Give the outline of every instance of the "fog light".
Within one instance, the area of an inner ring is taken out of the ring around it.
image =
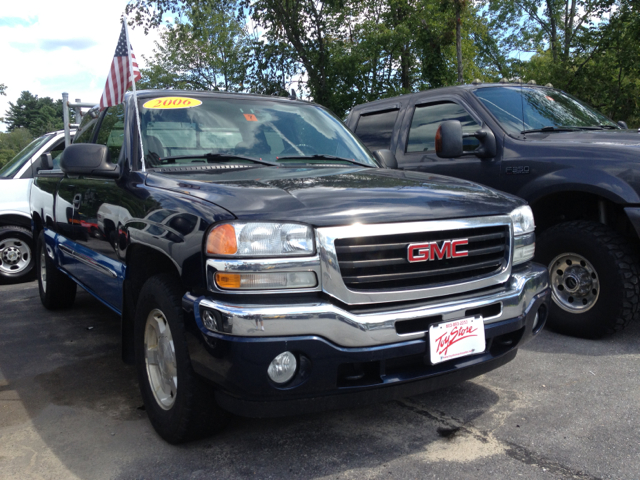
[[[203,322],[206,328],[213,331],[219,331],[220,329],[218,320],[212,312],[208,310],[204,310],[202,317]]]
[[[233,322],[231,318],[220,314],[219,312],[206,309],[201,309],[201,317],[204,325],[208,330],[220,333],[232,333]]]
[[[296,357],[292,353],[287,351],[280,354],[273,359],[268,368],[268,377],[274,382],[278,384],[283,384],[292,379],[296,372],[297,364]]]

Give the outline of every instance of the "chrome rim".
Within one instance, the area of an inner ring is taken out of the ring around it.
[[[41,248],[40,259],[40,280],[43,292],[47,293],[46,292],[47,284],[46,263],[46,259],[45,248]]]
[[[600,294],[599,278],[593,265],[583,256],[573,253],[563,253],[552,260],[549,265],[550,280],[552,288],[552,298],[559,307],[568,312],[575,313],[583,313],[591,309],[596,303]]]
[[[17,274],[28,268],[31,260],[31,250],[27,242],[17,238],[7,238],[0,240],[0,272],[7,274]]]
[[[175,402],[177,391],[177,367],[174,343],[168,322],[163,312],[158,309],[154,309],[149,314],[146,321],[144,341],[146,368],[150,386],[157,403],[165,410],[169,410]]]

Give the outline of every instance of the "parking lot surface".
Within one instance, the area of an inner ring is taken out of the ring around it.
[[[362,408],[281,419],[257,420],[234,417],[225,431],[208,439],[176,447],[165,443],[156,434],[147,419],[138,390],[134,367],[124,365],[120,359],[119,318],[91,296],[80,291],[73,310],[50,312],[41,307],[36,283],[0,286],[0,479],[44,478],[118,478],[129,479],[176,478],[192,479],[211,478],[406,478],[473,479],[517,478],[640,479],[640,321],[620,334],[598,341],[575,339],[546,331],[520,350],[515,360],[502,368],[458,386],[389,403]]]

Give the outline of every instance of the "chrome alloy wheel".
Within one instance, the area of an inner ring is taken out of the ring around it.
[[[159,406],[165,410],[169,410],[175,403],[177,391],[177,365],[174,344],[168,321],[162,311],[154,308],[147,317],[144,335],[144,347],[147,375],[152,392]]]
[[[596,271],[590,262],[581,255],[573,253],[563,253],[552,260],[549,265],[550,282],[552,287],[552,297],[555,303],[564,310],[571,313],[583,313],[589,310],[596,304],[600,291],[599,279]]]
[[[6,238],[0,241],[0,271],[9,274],[17,274],[28,268],[31,260],[31,249],[25,241],[18,238]]]

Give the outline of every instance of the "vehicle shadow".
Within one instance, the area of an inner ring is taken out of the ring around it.
[[[628,326],[622,331],[599,339],[583,339],[560,334],[546,328],[542,331],[538,337],[521,348],[528,351],[551,354],[561,352],[568,354],[589,356],[628,355],[637,355],[640,351],[640,320],[632,320]]]
[[[473,382],[395,402],[320,414],[261,420],[233,417],[225,430],[206,439],[176,447],[166,443],[156,435],[147,419],[138,390],[135,369],[121,363],[119,317],[88,294],[80,290],[74,309],[49,313],[40,305],[36,283],[26,285],[0,289],[0,310],[5,312],[0,323],[0,435],[0,455],[9,478],[14,474],[17,479],[29,468],[36,474],[58,477],[74,475],[83,478],[206,478],[214,472],[216,477],[314,477],[343,474],[362,468],[381,468],[400,457],[424,454],[431,446],[446,441],[445,436],[492,409],[500,400],[498,393]],[[26,453],[25,449],[40,452],[38,457]]]

